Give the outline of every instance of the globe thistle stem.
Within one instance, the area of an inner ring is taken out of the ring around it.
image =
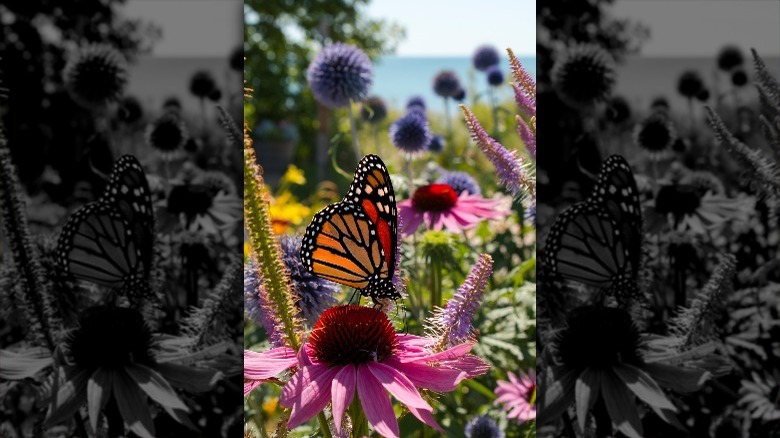
[[[359,146],[358,139],[357,130],[357,126],[352,106],[352,102],[351,99],[347,106],[349,116],[351,133],[354,150],[355,150],[356,160],[360,161],[362,157]]]
[[[445,112],[445,116],[446,130],[447,140],[450,141],[452,140],[452,136],[451,121],[449,106],[449,97],[445,96],[444,98]]]
[[[251,139],[248,135],[248,130],[245,124],[244,133],[244,197],[245,225],[247,232],[250,250],[258,263],[263,280],[271,302],[275,305],[282,324],[282,328],[290,347],[297,351],[300,347],[300,330],[302,323],[296,316],[296,310],[286,268],[280,256],[280,250],[273,237],[267,199],[267,189],[262,178],[261,169],[257,164]]]

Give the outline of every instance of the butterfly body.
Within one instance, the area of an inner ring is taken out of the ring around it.
[[[377,155],[367,155],[359,163],[352,183],[348,192],[340,202],[326,207],[316,214],[307,228],[303,240],[301,251],[301,259],[309,271],[321,277],[359,290],[361,295],[369,297],[377,304],[381,298],[398,299],[400,295],[392,282],[397,256],[397,210],[391,181],[386,166]]]
[[[572,206],[558,217],[550,230],[542,257],[545,268],[556,277],[581,283],[607,290],[611,294],[635,294],[641,254],[643,221],[638,191],[632,170],[623,157],[614,154],[606,160],[602,166],[594,192],[587,200]]]
[[[143,293],[149,288],[148,281],[152,261],[154,237],[154,215],[150,192],[144,171],[135,157],[127,155],[120,158],[115,164],[105,192],[97,201],[85,205],[69,217],[58,239],[57,260],[66,276],[91,282],[125,292],[135,291]]]

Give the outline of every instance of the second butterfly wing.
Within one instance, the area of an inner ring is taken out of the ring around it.
[[[560,278],[606,289],[635,288],[641,252],[642,216],[636,184],[630,167],[623,157],[615,155],[608,158],[602,166],[594,192],[587,200],[571,207],[562,213],[554,223],[547,238],[542,258],[546,268]]]
[[[115,163],[109,183],[104,194],[98,201],[88,204],[77,211],[68,219],[59,238],[57,248],[58,262],[66,274],[76,279],[88,281],[113,288],[146,287],[151,266],[154,232],[154,217],[149,188],[143,168],[134,157],[128,155],[122,157]]]

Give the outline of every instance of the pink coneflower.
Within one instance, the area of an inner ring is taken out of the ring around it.
[[[509,419],[515,418],[521,424],[527,421],[536,419],[536,381],[535,370],[531,369],[527,375],[519,370],[516,377],[512,372],[508,372],[509,381],[497,381],[498,387],[494,390],[497,396],[496,403],[503,403]]]
[[[267,381],[274,381],[275,377],[284,371],[297,365],[298,361],[294,350],[288,347],[283,346],[270,349],[262,353],[248,350],[244,350],[244,397],[261,384]]]
[[[438,230],[445,228],[456,233],[472,227],[485,219],[496,219],[506,216],[509,212],[498,207],[500,202],[490,199],[486,199],[479,195],[471,195],[466,192],[462,192],[460,197],[452,187],[446,184],[435,183],[420,187],[414,192],[411,199],[403,201],[398,204],[399,213],[405,225],[403,231],[404,235],[412,235],[423,222],[427,225],[429,229]]]
[[[298,370],[283,388],[279,403],[292,409],[288,423],[288,428],[293,428],[314,417],[331,402],[334,424],[337,433],[341,433],[344,412],[357,394],[366,419],[380,435],[387,437],[399,437],[399,427],[388,392],[408,408],[411,413],[423,422],[443,432],[432,416],[432,407],[421,397],[418,387],[443,393],[454,390],[460,381],[486,372],[488,368],[478,357],[468,354],[474,343],[464,343],[438,353],[428,350],[436,340],[418,336],[398,334],[385,314],[369,307],[351,305],[333,307],[325,311],[313,328],[309,340],[298,353]],[[287,367],[288,351],[275,350],[274,354],[277,358],[277,370],[271,370],[266,360],[245,360],[245,369],[264,368],[259,374],[267,378],[271,372],[280,372]]]

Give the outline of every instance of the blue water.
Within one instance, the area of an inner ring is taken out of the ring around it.
[[[370,93],[384,98],[389,106],[399,109],[403,108],[408,98],[417,94],[424,98],[429,109],[440,113],[444,112],[444,100],[435,94],[432,89],[433,77],[442,70],[453,70],[458,76],[467,92],[465,103],[472,105],[476,97],[485,102],[488,98],[485,92],[489,88],[484,73],[473,68],[470,57],[410,57],[388,56],[376,61],[374,65],[375,71],[374,83]],[[501,99],[511,99],[513,89],[509,86],[510,74],[508,58],[503,58],[500,64],[501,69],[505,72],[506,84],[496,88],[497,97]],[[536,57],[518,57],[525,69],[535,78],[536,74]]]

